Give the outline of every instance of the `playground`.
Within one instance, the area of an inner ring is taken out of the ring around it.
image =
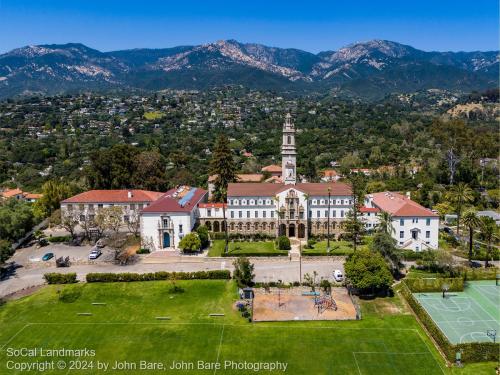
[[[446,292],[443,299],[443,293],[415,293],[414,295],[419,302],[446,336],[452,344],[475,342],[498,342],[498,337],[496,337],[500,332],[500,316],[499,312],[500,300],[500,286],[496,286],[495,280],[486,280],[482,281],[471,281],[467,282],[463,292]]]
[[[253,322],[276,321],[293,321],[328,320],[356,320],[358,316],[354,305],[350,296],[345,288],[332,288],[330,294],[319,291],[312,292],[308,287],[297,287],[295,288],[279,288],[259,289],[254,289],[253,310]]]

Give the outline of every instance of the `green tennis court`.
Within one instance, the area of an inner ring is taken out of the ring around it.
[[[446,298],[442,298],[442,293],[415,293],[414,295],[452,344],[472,342],[493,342],[493,331],[500,335],[500,287],[495,285],[495,280],[485,280],[483,281],[473,281],[467,282],[463,292],[448,292]]]

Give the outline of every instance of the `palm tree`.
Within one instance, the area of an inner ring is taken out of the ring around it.
[[[487,253],[485,263],[485,267],[489,267],[489,260],[491,256],[491,244],[494,240],[498,238],[498,229],[494,220],[494,219],[485,216],[481,218],[481,223],[480,232],[481,236],[487,243]]]
[[[460,235],[460,224],[462,209],[464,204],[470,203],[474,200],[473,191],[466,183],[461,182],[457,185],[453,186],[448,193],[447,196],[451,203],[453,203],[455,207],[457,215],[457,234]]]
[[[393,219],[392,215],[388,212],[382,211],[380,215],[379,216],[379,221],[378,230],[381,232],[387,233],[392,235],[395,231],[395,229],[392,223]]]
[[[473,239],[474,229],[481,226],[481,221],[479,217],[477,216],[476,211],[472,209],[469,209],[463,213],[463,221],[465,226],[469,228],[469,255],[468,253],[469,263],[472,263]]]

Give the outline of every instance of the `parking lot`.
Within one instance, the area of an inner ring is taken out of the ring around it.
[[[93,264],[113,261],[115,252],[105,247],[101,249],[102,253],[96,260],[88,260],[89,253],[93,246],[89,245],[74,246],[57,243],[42,247],[35,245],[18,249],[10,260],[26,267],[35,267],[44,265],[54,265],[56,258],[62,257],[64,258],[69,257],[72,264]],[[42,258],[46,253],[53,253],[54,257],[47,261],[43,261]]]

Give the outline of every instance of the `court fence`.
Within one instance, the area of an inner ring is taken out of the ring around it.
[[[493,361],[498,362],[500,357],[500,343],[485,342],[469,343],[452,344],[435,323],[431,317],[413,295],[412,291],[406,282],[410,280],[402,280],[400,293],[405,299],[421,323],[429,333],[439,347],[441,351],[450,362],[454,361],[457,352],[461,352],[461,358],[462,362],[476,362]]]

